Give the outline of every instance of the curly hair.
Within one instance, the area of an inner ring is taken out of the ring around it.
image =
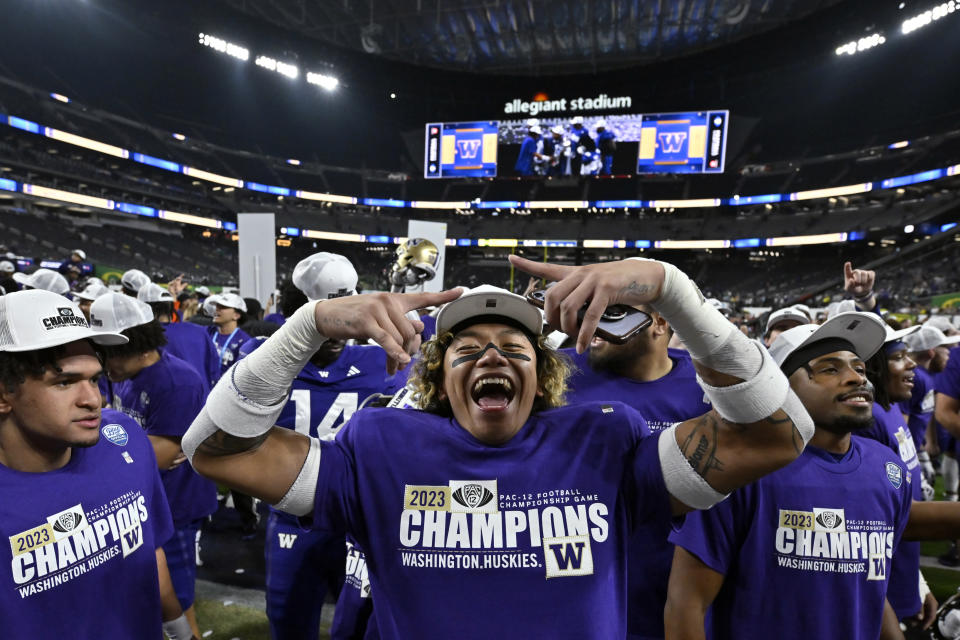
[[[60,371],[57,362],[66,355],[66,345],[61,345],[39,350],[19,352],[0,352],[0,384],[7,393],[15,393],[20,384],[24,383],[28,377],[33,378],[42,378],[47,370]],[[103,363],[104,359],[102,348],[91,342],[98,359]]]
[[[452,411],[448,400],[439,398],[443,386],[443,364],[446,351],[455,336],[450,332],[446,332],[428,341],[422,346],[420,357],[416,359],[408,382],[419,397],[419,407],[425,411],[451,417]],[[547,346],[543,336],[538,336],[535,341],[529,336],[533,342],[537,360],[537,380],[544,394],[535,398],[532,411],[536,412],[565,405],[568,380],[573,370],[573,364],[569,357]]]
[[[132,356],[148,352],[159,348],[167,344],[167,340],[163,326],[155,318],[148,323],[128,328],[121,332],[130,340],[122,345],[104,347],[104,352],[107,358]]]
[[[892,404],[887,387],[891,377],[889,372],[888,355],[885,349],[882,348],[865,362],[866,375],[868,379],[874,387],[874,400],[886,410],[889,410]]]

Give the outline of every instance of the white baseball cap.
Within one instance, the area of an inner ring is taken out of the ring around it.
[[[563,134],[564,132],[564,128],[560,125],[555,125],[550,129],[552,133],[557,134]]]
[[[895,330],[885,323],[886,332],[885,343],[903,340],[905,337],[915,333],[920,329],[921,325],[916,325],[903,329]]]
[[[146,303],[157,302],[173,302],[173,295],[166,289],[155,283],[149,282],[140,288],[137,294],[137,299]]]
[[[208,287],[204,286],[194,287],[194,291],[198,294],[206,297],[210,295],[210,291]]]
[[[83,290],[72,294],[75,299],[77,298],[90,301],[94,300],[103,295],[110,292],[110,290],[101,280],[95,279],[90,279]]]
[[[78,255],[81,259],[82,260],[86,260],[86,253],[81,249],[76,249],[72,251],[72,254],[74,254]]]
[[[904,337],[903,341],[907,346],[908,350],[912,352],[920,352],[946,345],[952,345],[960,343],[960,335],[948,337],[938,328],[928,324],[923,324],[916,332]]]
[[[943,332],[950,330],[956,330],[957,327],[952,322],[949,317],[940,315],[931,316],[926,322],[922,323],[927,326],[932,326]],[[1,262],[0,266],[2,266]]]
[[[440,335],[453,329],[464,321],[485,316],[497,316],[509,319],[520,325],[534,335],[541,335],[543,324],[541,311],[528,302],[524,297],[491,285],[481,285],[472,289],[466,289],[459,298],[442,306],[436,318],[436,335]],[[490,322],[498,322],[493,317]]]
[[[855,311],[839,314],[829,319],[823,325],[806,324],[791,328],[779,335],[770,346],[769,351],[775,362],[789,375],[799,366],[818,356],[812,355],[801,363],[787,362],[791,355],[806,347],[822,342],[834,351],[843,350],[845,342],[860,359],[867,360],[881,348],[886,340],[887,325],[875,314]],[[783,367],[786,363],[790,371]]]
[[[603,119],[601,119],[596,122],[595,127],[598,128],[606,128],[606,121]]]
[[[235,309],[245,313],[247,312],[247,305],[243,298],[238,294],[230,292],[231,293],[221,293],[217,295],[214,304]]]
[[[132,291],[137,292],[145,285],[151,281],[149,277],[142,271],[138,269],[130,269],[123,273],[121,279],[122,286]]]
[[[848,299],[837,302],[832,302],[827,307],[827,318],[829,319],[837,315],[844,313],[852,312],[856,311],[856,303],[852,300]]]
[[[542,134],[542,128],[538,125],[534,125],[529,128],[529,133],[534,133],[540,135]]]
[[[35,289],[10,293],[0,298],[0,352],[19,352],[39,350],[62,345],[88,338],[98,344],[112,346],[129,342],[126,337],[114,332],[94,332],[76,304],[63,296],[43,289]]]
[[[776,310],[771,313],[767,321],[764,336],[768,335],[773,327],[780,322],[789,321],[794,321],[799,325],[810,324],[811,318],[800,310],[792,306]]]
[[[115,292],[110,292],[99,297],[90,306],[90,323],[95,332],[121,332],[126,329],[149,323],[154,319],[153,311],[146,303],[127,295]]]
[[[0,272],[11,273],[15,271],[15,267],[12,262],[3,259],[0,263]]]
[[[571,119],[571,124],[582,124],[583,122],[583,117],[581,116],[576,116]]]
[[[358,280],[358,275],[350,260],[341,255],[325,252],[321,252],[312,255],[300,261],[293,270],[292,280],[294,285],[304,293],[309,300],[321,300],[355,294]]]
[[[70,289],[69,284],[65,278],[60,274],[49,269],[41,268],[29,275],[19,272],[13,274],[12,278],[22,286],[49,291],[57,294],[64,295],[68,293]]]

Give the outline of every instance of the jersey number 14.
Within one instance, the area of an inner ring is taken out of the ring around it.
[[[322,439],[332,438],[338,429],[356,412],[358,404],[358,392],[343,392],[339,393],[316,428],[316,436]],[[305,389],[291,391],[291,400],[295,405],[295,432],[310,436],[311,418],[311,410],[310,391]]]

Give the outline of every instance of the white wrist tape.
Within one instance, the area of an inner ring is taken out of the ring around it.
[[[697,473],[684,456],[676,439],[676,433],[677,423],[661,432],[658,443],[659,457],[666,487],[669,493],[678,500],[688,506],[695,509],[707,509],[728,497],[718,492],[701,476]]]
[[[193,637],[193,633],[185,614],[181,614],[181,616],[171,621],[163,622],[162,627],[163,631],[170,640],[189,640]]]
[[[919,571],[919,595],[922,604],[928,594],[932,593],[926,581],[922,571]]]
[[[310,449],[298,476],[288,491],[278,503],[273,505],[278,509],[296,516],[305,516],[312,512],[314,507],[316,487],[318,481],[321,452],[320,441],[315,438],[310,438]]]
[[[717,387],[708,384],[697,375],[697,381],[704,390],[714,409],[725,419],[731,422],[743,424],[753,423],[769,416],[783,406],[789,387],[788,381],[767,351],[758,345],[748,341],[747,347],[756,351],[761,360],[760,370],[750,378],[740,383],[731,386]]]

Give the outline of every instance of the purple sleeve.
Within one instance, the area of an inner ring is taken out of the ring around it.
[[[334,440],[330,441],[320,440],[321,454],[312,523],[309,528],[341,534],[349,530],[362,543],[366,536],[361,536],[354,530],[357,508],[354,465],[347,438],[342,437],[357,420],[362,417],[359,412],[347,423]]]
[[[644,419],[635,411],[630,411],[629,415],[636,435],[639,439],[636,449],[631,471],[631,481],[625,491],[632,514],[632,525],[636,527],[645,523],[657,521],[666,522],[672,518],[670,496],[665,486],[658,450],[658,439],[660,434],[651,435]]]
[[[935,383],[935,390],[954,399],[960,399],[960,350],[953,348],[950,353],[951,356],[944,371],[937,375]]]
[[[182,385],[162,394],[155,395],[150,398],[151,409],[144,418],[143,429],[150,435],[155,435],[175,437],[182,437],[187,429],[203,407],[204,401],[202,388],[191,386]]]
[[[744,496],[742,488],[723,501],[708,510],[689,512],[680,527],[671,532],[669,539],[672,543],[683,548],[700,559],[705,565],[721,574],[726,574],[731,566],[735,563],[740,543],[739,528],[737,524],[737,517],[741,511],[741,501]]]

